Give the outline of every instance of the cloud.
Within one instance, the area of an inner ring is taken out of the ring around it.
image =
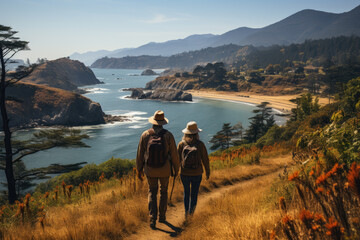
[[[162,14],[156,14],[152,19],[143,21],[143,22],[151,24],[163,23],[167,22],[181,20],[178,18],[171,18],[166,16]]]

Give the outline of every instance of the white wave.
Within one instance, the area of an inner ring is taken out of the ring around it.
[[[137,129],[142,128],[146,125],[143,124],[141,125],[134,125],[128,127],[132,129]]]
[[[109,110],[111,111],[107,111],[104,113],[109,114],[115,116],[120,116],[118,115],[130,117],[135,119],[138,118],[140,119],[144,117],[137,117],[140,115],[145,115],[148,113],[146,112],[138,111],[122,110]]]
[[[134,99],[130,98],[130,95],[126,95],[124,96],[118,97],[119,99],[126,100],[132,100]]]
[[[118,122],[108,123],[96,125],[79,126],[73,128],[76,128],[74,129],[86,130],[90,130],[99,129],[108,128],[120,125],[125,125],[131,123],[131,121],[126,121],[122,122]]]
[[[124,116],[129,116],[133,117],[139,115],[144,115],[149,114],[147,112],[137,111],[132,111],[125,113]]]
[[[110,91],[110,89],[106,88],[89,88],[86,90],[93,91]]]
[[[145,121],[149,119],[146,117],[139,117],[135,116],[131,118],[133,121],[137,121],[137,122],[141,121]]]
[[[99,94],[108,93],[109,90],[110,92],[110,89],[104,88],[85,88],[85,90],[92,94]]]

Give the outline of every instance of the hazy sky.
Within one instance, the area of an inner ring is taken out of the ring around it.
[[[0,24],[11,26],[14,30],[19,31],[18,36],[22,39],[30,42],[31,51],[19,53],[16,57],[26,59],[48,58],[50,60],[70,55],[75,52],[93,51],[102,49],[111,50],[128,47],[136,47],[151,42],[161,42],[169,40],[183,38],[192,34],[203,34],[207,33],[218,34],[243,26],[252,27],[263,27],[278,21],[303,9],[312,9],[337,13],[347,12],[360,4],[360,0],[243,0],[179,0],[175,1],[155,0],[130,0],[126,1],[120,0],[0,0]]]

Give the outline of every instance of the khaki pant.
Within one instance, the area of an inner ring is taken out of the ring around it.
[[[169,177],[158,178],[148,177],[147,176],[149,190],[148,195],[148,203],[150,218],[150,220],[155,221],[156,221],[158,212],[157,201],[158,185],[159,180],[160,182],[160,193],[159,214],[159,219],[165,219],[166,209],[167,211],[168,190]]]

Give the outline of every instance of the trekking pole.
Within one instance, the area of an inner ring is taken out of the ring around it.
[[[174,207],[175,206],[171,201],[172,196],[175,184],[176,176],[176,174],[173,179],[173,183],[171,192],[168,205],[171,207]]]

